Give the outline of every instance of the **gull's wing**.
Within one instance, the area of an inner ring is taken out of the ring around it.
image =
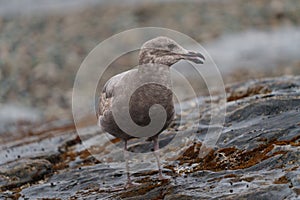
[[[130,70],[114,76],[107,81],[103,88],[98,100],[98,104],[96,112],[97,119],[104,115],[105,112],[111,110],[112,102],[112,100],[114,96],[114,92],[116,89],[120,84],[122,85],[122,83],[121,83],[124,77],[126,75],[131,72],[133,71],[131,70]]]

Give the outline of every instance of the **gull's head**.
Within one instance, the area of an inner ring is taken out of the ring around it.
[[[200,53],[187,50],[181,46],[173,40],[167,37],[157,37],[148,41],[143,44],[140,50],[139,57],[139,65],[144,64],[153,63],[170,66],[176,63],[181,60],[188,60],[193,62],[197,64],[203,64],[204,59],[205,60],[204,56]]]

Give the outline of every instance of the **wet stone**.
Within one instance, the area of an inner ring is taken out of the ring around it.
[[[226,88],[230,98],[226,104],[227,112],[223,129],[214,124],[210,127],[210,117],[224,108],[218,108],[218,100],[212,102],[212,107],[206,99],[210,98],[203,97],[198,99],[200,114],[196,110],[191,101],[183,102],[183,109],[182,116],[178,112],[173,124],[160,135],[160,152],[164,175],[167,180],[159,181],[156,163],[152,153],[153,144],[143,139],[129,140],[131,174],[132,180],[137,186],[125,190],[124,185],[126,181],[125,165],[122,150],[123,145],[121,141],[104,133],[95,125],[81,125],[80,130],[80,137],[75,133],[74,126],[67,120],[44,123],[25,133],[26,137],[10,138],[8,143],[0,144],[1,163],[0,168],[0,178],[1,198],[9,198],[16,199],[20,197],[30,199],[54,198],[61,199],[199,199],[298,199],[300,191],[300,77],[282,77],[251,81],[231,85]],[[207,145],[205,139],[208,133],[213,133],[221,130],[219,137],[213,147]],[[198,126],[192,128],[193,123]]]
[[[0,186],[1,184],[0,190],[4,190],[17,187],[22,185],[26,183],[32,183],[39,180],[43,179],[45,175],[49,175],[52,171],[52,166],[50,162],[46,160],[42,159],[38,159],[34,160],[30,159],[22,159],[7,164],[5,165],[1,165],[0,168]]]

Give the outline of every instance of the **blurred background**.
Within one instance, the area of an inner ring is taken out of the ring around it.
[[[60,118],[72,118],[71,103],[73,82],[77,71],[84,58],[98,43],[115,34],[128,29],[147,26],[163,27],[179,31],[193,38],[203,45],[216,63],[222,74],[225,83],[229,83],[257,78],[300,74],[300,0],[255,0],[249,1],[235,0],[163,1],[149,1],[128,0],[121,3],[117,1],[75,0],[42,0],[0,0],[0,132],[7,131],[12,125],[23,124]],[[128,59],[121,59],[118,65],[124,66],[124,71],[131,67],[136,61],[133,57]],[[107,78],[116,73],[112,71],[107,74]]]

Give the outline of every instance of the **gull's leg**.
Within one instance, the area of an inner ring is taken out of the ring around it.
[[[124,157],[126,164],[126,170],[127,178],[127,182],[125,186],[125,188],[129,188],[129,187],[133,186],[130,176],[129,167],[129,158],[127,146],[127,140],[124,140],[124,150],[123,148]]]
[[[164,178],[162,174],[161,166],[160,161],[159,154],[158,149],[159,151],[159,145],[158,136],[154,136],[156,137],[153,137],[154,147],[154,154],[157,161],[158,170],[159,174],[159,179],[161,180],[165,179]]]

